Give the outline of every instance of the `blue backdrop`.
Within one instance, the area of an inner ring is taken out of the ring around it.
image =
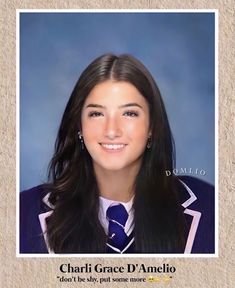
[[[214,153],[215,149],[214,140],[215,135],[214,116],[215,91],[214,74],[214,13],[20,13],[20,190],[26,189],[46,181],[47,167],[53,153],[55,139],[63,111],[75,84],[80,74],[93,59],[106,52],[123,53],[130,53],[143,62],[153,75],[161,91],[168,115],[176,146],[176,165],[179,174],[184,169],[187,173],[214,184]]]

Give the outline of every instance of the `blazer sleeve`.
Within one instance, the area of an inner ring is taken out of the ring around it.
[[[43,212],[43,208],[45,208],[43,204],[42,200],[46,193],[43,190],[42,186],[38,186],[31,189],[24,191],[20,193],[20,249],[19,253],[48,253],[42,232],[40,224],[38,215]]]

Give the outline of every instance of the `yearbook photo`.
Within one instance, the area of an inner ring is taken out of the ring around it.
[[[136,11],[36,12],[19,12],[18,39],[18,150],[19,164],[18,171],[19,183],[17,191],[18,218],[17,253],[21,255],[60,255],[64,254],[114,256],[122,254],[135,255],[182,257],[201,255],[210,257],[217,254],[217,216],[217,161],[217,114],[216,35],[215,12],[170,12],[164,11],[154,12]]]

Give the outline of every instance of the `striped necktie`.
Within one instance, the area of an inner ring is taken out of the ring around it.
[[[128,214],[125,208],[122,204],[119,204],[111,206],[107,209],[106,215],[109,221],[108,232],[108,236],[109,238],[108,243],[112,246],[121,250],[125,247],[128,237],[124,231],[126,222],[128,218]]]

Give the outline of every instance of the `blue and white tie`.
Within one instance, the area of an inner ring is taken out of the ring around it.
[[[111,206],[107,209],[106,215],[108,220],[109,220],[108,233],[108,235],[109,239],[107,243],[114,247],[119,249],[121,251],[124,249],[127,243],[128,236],[126,234],[124,229],[128,218],[128,214],[125,208],[122,204],[119,204]]]

